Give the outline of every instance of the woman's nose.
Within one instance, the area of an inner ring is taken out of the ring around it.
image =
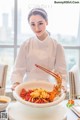
[[[37,26],[35,26],[35,30],[38,31],[39,29],[39,27]]]

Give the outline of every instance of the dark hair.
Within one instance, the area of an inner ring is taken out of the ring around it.
[[[30,18],[32,15],[38,15],[42,16],[45,20],[46,21],[48,21],[48,16],[46,11],[42,8],[33,8],[30,12],[28,16],[28,23]]]

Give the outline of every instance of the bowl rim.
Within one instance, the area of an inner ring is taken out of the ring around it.
[[[11,98],[8,96],[4,95],[0,95],[0,99],[4,99],[2,100],[6,99],[7,103],[11,102]]]
[[[47,103],[43,104],[45,103],[38,104],[40,103],[34,103],[27,101],[23,100],[17,93],[16,91],[20,88],[18,87],[21,87],[27,84],[32,84],[37,82],[38,84],[43,83],[49,85],[54,85],[52,83],[43,81],[37,81],[39,82],[35,81],[31,81],[29,82],[25,82],[17,86],[13,92],[13,95],[17,101],[23,104],[33,107],[41,108],[45,107],[49,107],[54,106],[58,104],[65,99],[66,95],[67,94],[62,91],[61,96],[59,97],[55,100],[53,102]]]

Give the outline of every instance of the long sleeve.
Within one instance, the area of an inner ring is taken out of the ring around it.
[[[26,68],[26,52],[27,52],[26,48],[25,43],[21,45],[19,52],[15,61],[15,64],[11,75],[11,79],[12,83],[19,82],[20,84],[23,80],[24,74],[25,76]]]
[[[17,57],[15,63],[12,74],[11,75],[11,79],[12,83],[19,82],[19,83],[23,82],[24,76],[27,75],[25,78],[26,78],[25,81],[30,80],[44,80],[42,79],[49,81],[49,75],[46,73],[42,71],[39,70],[38,69],[36,74],[36,69],[35,64],[38,64],[46,67],[51,70],[53,69],[57,72],[58,72],[62,75],[63,79],[63,82],[66,83],[65,80],[66,82],[66,65],[64,51],[63,47],[59,44],[58,44],[56,40],[54,40],[49,36],[43,41],[38,40],[36,37],[31,38],[23,43],[21,46]]]
[[[63,82],[62,80],[62,84],[66,89],[67,83],[67,75],[66,62],[65,58],[64,49],[59,43],[57,46],[56,57],[55,64],[55,68],[54,68],[56,72],[61,74],[62,76]]]

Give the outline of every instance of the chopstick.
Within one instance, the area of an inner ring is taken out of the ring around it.
[[[57,79],[59,79],[61,77],[59,76],[55,73],[39,65],[35,64],[35,66],[39,68],[49,74],[53,76]]]

